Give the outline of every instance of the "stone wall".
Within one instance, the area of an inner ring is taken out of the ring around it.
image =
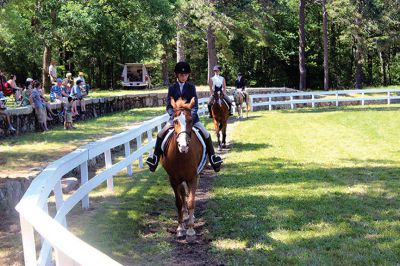
[[[85,100],[87,113],[80,115],[76,120],[84,120],[98,117],[110,113],[117,112],[137,108],[165,106],[167,93],[146,93],[148,94],[127,95],[111,97],[90,99]],[[6,137],[14,137],[27,132],[40,131],[40,126],[37,122],[33,109],[31,106],[17,108],[8,109],[9,114],[10,113],[13,126],[17,129],[16,133],[10,132],[8,131],[4,120],[0,118],[0,139]],[[273,93],[292,92],[296,90],[288,88],[256,88],[248,90],[250,94],[259,93]],[[53,121],[48,121],[49,128],[58,125],[62,125],[62,121],[60,117],[55,117]],[[51,107],[54,113],[61,111],[61,104],[51,104]],[[209,97],[209,91],[200,91],[197,93],[199,98]]]

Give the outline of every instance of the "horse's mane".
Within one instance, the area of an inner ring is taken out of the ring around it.
[[[186,103],[186,101],[180,97],[175,103],[177,109],[191,109],[190,107],[190,103]]]

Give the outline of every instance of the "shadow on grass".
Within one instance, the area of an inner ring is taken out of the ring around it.
[[[379,163],[392,164],[384,167],[330,168],[315,164],[301,164],[278,158],[272,158],[248,163],[227,163],[216,183],[216,193],[209,207],[207,219],[211,236],[216,240],[213,245],[213,254],[228,264],[274,265],[279,264],[335,265],[352,264],[362,265],[379,264],[396,264],[400,259],[400,215],[398,211],[400,207],[400,184],[398,180],[400,168],[391,161],[379,160]]]

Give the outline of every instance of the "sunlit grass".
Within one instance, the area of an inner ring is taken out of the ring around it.
[[[385,107],[324,109],[305,109],[254,113],[248,121],[235,124],[232,137],[232,149],[227,156],[225,166],[214,187],[214,195],[207,213],[210,233],[217,240],[213,242],[213,253],[221,260],[233,265],[250,264],[338,264],[396,264],[400,259],[400,202],[398,198],[400,190],[400,151],[396,140],[400,131],[400,106]],[[231,249],[237,245],[241,246],[244,241],[247,247],[239,249]]]
[[[82,121],[75,123],[76,130],[66,131],[62,126],[58,126],[47,132],[39,133],[29,133],[13,138],[3,140],[0,144],[0,161],[2,164],[0,171],[0,176],[21,176],[29,173],[31,168],[40,166],[41,167],[45,166],[51,161],[55,160],[70,152],[78,147],[106,136],[112,135],[118,132],[124,131],[138,122],[149,119],[166,112],[164,107],[157,108],[148,108],[132,109],[122,112],[108,115],[95,119]]]

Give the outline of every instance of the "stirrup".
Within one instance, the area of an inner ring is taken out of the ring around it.
[[[156,169],[158,165],[158,156],[154,154],[152,155],[154,156],[149,156],[146,161],[146,162],[148,165],[151,172],[155,172]]]
[[[222,158],[214,154],[210,156],[210,163],[213,168],[215,172],[219,172],[220,170],[221,165],[223,162]]]

